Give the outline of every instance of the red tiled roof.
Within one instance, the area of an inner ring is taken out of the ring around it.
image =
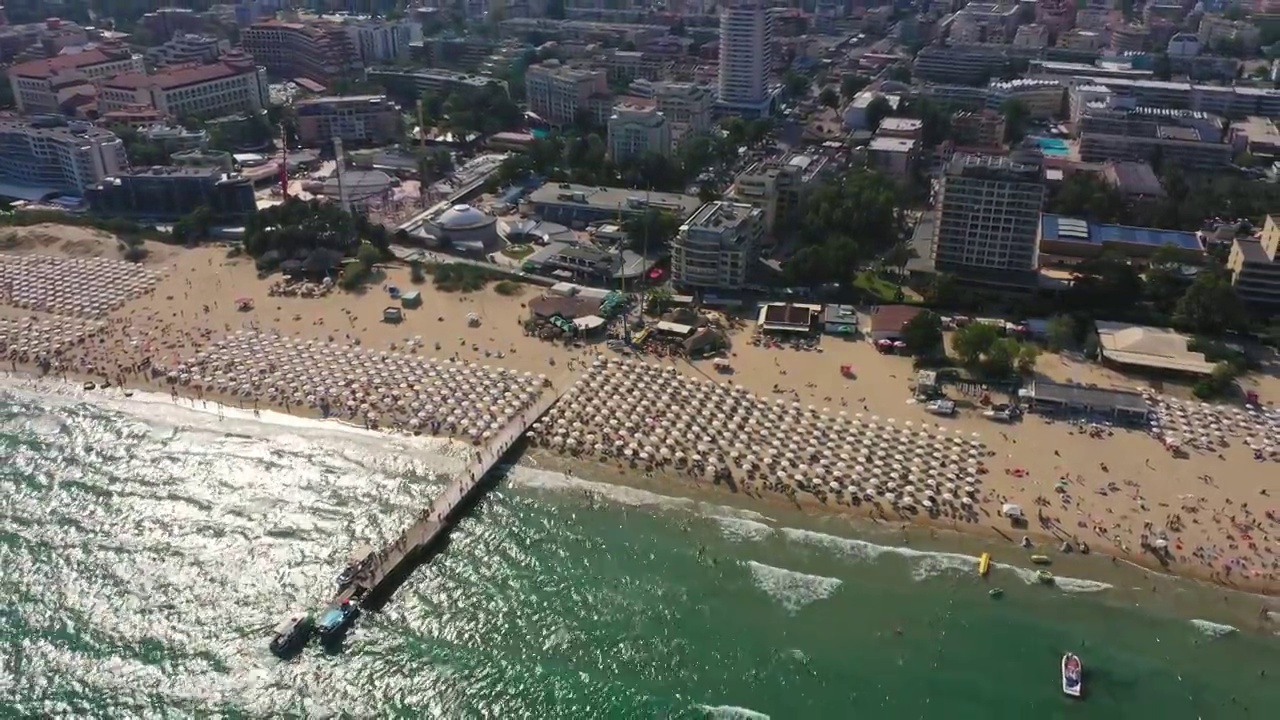
[[[875,308],[870,317],[870,332],[900,332],[905,324],[921,312],[922,308],[906,305],[882,305]]]
[[[190,65],[174,66],[160,71],[153,75],[134,73],[118,75],[105,82],[104,87],[128,89],[154,88],[162,90],[170,90],[186,86],[204,83],[235,76],[247,72],[246,68],[236,67],[220,62],[206,65]]]
[[[49,78],[63,71],[92,66],[122,59],[110,56],[98,49],[94,49],[76,53],[58,55],[51,58],[31,61],[12,66],[7,73],[11,76],[16,76],[32,78]]]

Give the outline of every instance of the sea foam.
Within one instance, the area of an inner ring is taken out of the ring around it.
[[[715,720],[770,720],[770,716],[747,708],[725,705],[718,706],[696,705],[697,709],[703,712],[707,718]]]
[[[1236,627],[1229,625],[1217,623],[1201,619],[1192,619],[1189,623],[1203,634],[1215,638],[1221,637],[1238,632]]]
[[[746,561],[745,565],[750,569],[756,586],[793,613],[814,602],[830,597],[842,583],[840,579],[817,575],[812,575],[752,561]]]

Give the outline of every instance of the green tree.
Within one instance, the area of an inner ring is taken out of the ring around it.
[[[828,87],[822,90],[819,95],[819,102],[823,105],[829,108],[834,109],[838,108],[840,104],[840,96],[834,88]]]
[[[849,74],[842,77],[841,82],[840,93],[843,99],[847,101],[852,99],[855,96],[870,83],[870,79],[862,75],[854,74]]]
[[[1166,53],[1160,53],[1155,56],[1152,70],[1154,79],[1164,81],[1170,81],[1172,74],[1172,70],[1169,58]]]
[[[1056,315],[1049,320],[1046,334],[1047,346],[1051,351],[1056,352],[1075,347],[1079,333],[1079,326],[1071,315]]]
[[[1108,251],[1098,257],[1081,262],[1074,267],[1072,283],[1068,296],[1071,306],[1088,312],[1105,314],[1114,317],[1122,317],[1142,300],[1144,288],[1142,278],[1136,268],[1122,255]]]
[[[699,184],[698,195],[700,201],[704,203],[712,202],[720,199],[722,196],[721,194],[712,183],[704,181]]]
[[[623,229],[627,235],[632,249],[637,252],[646,252],[653,253],[666,246],[675,235],[680,226],[680,220],[672,213],[654,208],[650,208],[643,213],[626,218],[623,223]]]
[[[1223,271],[1206,269],[1200,272],[1177,305],[1174,317],[1175,325],[1186,332],[1213,336],[1227,332],[1247,330],[1248,326],[1248,317],[1244,306],[1228,276]]]
[[[1035,345],[1028,343],[1019,343],[1019,350],[1016,361],[1016,368],[1018,372],[1024,375],[1029,375],[1034,371],[1039,355],[1039,350]]]
[[[910,66],[901,62],[889,68],[887,75],[887,79],[903,83],[912,83],[912,75]]]
[[[783,80],[784,92],[788,98],[795,100],[804,99],[809,95],[811,88],[811,78],[789,70],[784,76]]]
[[[960,307],[964,296],[953,275],[943,272],[937,272],[931,277],[924,294],[927,302],[934,307],[941,308]]]
[[[824,244],[836,239],[853,239],[860,250],[858,254],[867,260],[886,251],[900,240],[902,228],[897,187],[875,171],[858,168],[835,177],[813,189],[804,203],[800,232],[801,239],[808,244]]]
[[[428,184],[436,181],[446,176],[454,170],[453,156],[447,151],[442,149],[420,151],[417,161],[419,177],[424,187]]]
[[[951,117],[942,106],[927,98],[921,98],[911,105],[910,113],[922,122],[921,134],[922,143],[927,147],[934,147],[951,135]]]
[[[1083,218],[1100,223],[1114,223],[1123,221],[1130,214],[1124,195],[1095,173],[1077,172],[1068,176],[1048,201],[1046,212]]]
[[[1007,99],[1000,108],[1005,120],[1005,141],[1009,143],[1017,143],[1025,136],[1028,123],[1030,119],[1030,113],[1028,107],[1020,99]]]
[[[876,96],[867,106],[865,110],[865,115],[868,128],[872,132],[876,131],[884,118],[889,116],[892,111],[892,107],[888,100],[882,96]]]
[[[362,267],[367,271],[372,271],[378,262],[382,260],[382,252],[371,243],[365,242],[358,247],[356,258]]]
[[[977,366],[993,347],[1000,338],[1000,333],[994,326],[975,322],[956,330],[952,337],[952,347],[962,363],[967,366]]]
[[[928,356],[943,352],[943,338],[941,317],[932,311],[923,311],[903,325],[901,336],[911,354],[917,356]]]

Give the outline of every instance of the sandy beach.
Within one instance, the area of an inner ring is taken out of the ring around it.
[[[1054,555],[1063,538],[1087,542],[1092,550],[1165,571],[1273,595],[1280,594],[1280,488],[1268,479],[1278,475],[1274,461],[1260,461],[1245,443],[1248,428],[1232,428],[1222,445],[1177,458],[1146,432],[1116,428],[1099,431],[1030,415],[1016,424],[993,424],[961,397],[957,416],[937,419],[910,401],[911,359],[880,355],[868,342],[824,337],[816,351],[751,346],[749,328],[734,332],[730,374],[719,374],[710,361],[674,363],[680,378],[742,387],[747,396],[814,409],[815,417],[835,424],[837,413],[947,431],[964,438],[981,437],[982,456],[970,513],[903,513],[880,502],[854,502],[848,496],[816,495],[785,484],[743,483],[744,473],[720,483],[674,463],[632,463],[621,457],[538,449],[539,461],[609,480],[692,484],[712,492],[748,494],[762,503],[783,503],[811,513],[851,513],[890,522],[915,522],[1017,540],[1028,535],[1038,553]],[[525,334],[526,303],[542,291],[527,285],[521,294],[506,297],[490,289],[457,295],[410,283],[407,267],[387,266],[382,282],[359,293],[330,292],[317,298],[273,294],[274,278],[259,278],[249,257],[229,257],[225,247],[182,249],[152,244],[145,263],[121,269],[110,263],[59,265],[65,259],[119,258],[118,244],[107,235],[76,228],[36,227],[10,231],[0,244],[0,266],[13,267],[22,258],[48,258],[57,272],[84,272],[80,285],[101,302],[46,301],[45,310],[17,306],[13,287],[0,287],[0,344],[9,370],[172,393],[245,408],[264,407],[367,423],[364,407],[326,407],[287,394],[277,399],[171,380],[176,368],[192,366],[200,354],[231,376],[221,352],[248,336],[332,351],[331,362],[362,351],[377,363],[414,361],[416,367],[481,365],[516,376],[565,383],[609,352],[602,345],[567,347]],[[1153,389],[1148,383],[1090,363],[1045,354],[1038,369],[1049,378],[1102,386]],[[479,430],[425,415],[383,413],[378,425],[473,440]],[[382,322],[383,309],[395,304],[383,288],[388,285],[421,291],[423,303],[398,324]],[[1016,503],[1026,510],[1030,527],[1016,530],[998,513],[1003,503]],[[1270,376],[1247,381],[1265,401],[1280,396],[1280,382]],[[676,404],[650,410],[648,418],[679,418],[690,409]],[[1165,564],[1147,549],[1163,534],[1168,544]],[[104,289],[121,285],[120,276],[137,280],[125,295]],[[1165,382],[1159,391],[1185,398],[1185,389]],[[55,330],[66,336],[62,348],[49,338]],[[841,376],[841,365],[853,366],[854,378]],[[422,416],[415,429],[403,423]]]

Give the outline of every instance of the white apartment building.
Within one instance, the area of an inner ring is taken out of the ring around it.
[[[671,128],[668,119],[654,106],[642,106],[627,104],[618,104],[607,122],[608,156],[616,162],[627,158],[650,153],[656,153],[669,157],[672,150]]]
[[[1050,119],[1063,113],[1066,90],[1064,83],[1056,79],[1034,78],[1021,78],[1007,81],[993,81],[988,88],[987,108],[999,110],[1009,100],[1019,100],[1027,109],[1030,117],[1037,119]]]
[[[725,201],[718,201],[704,204],[682,225],[672,243],[671,252],[672,281],[679,287],[728,290],[739,289],[747,285],[749,269],[756,260],[764,233],[763,211],[750,205]]]
[[[118,44],[104,43],[93,49],[14,65],[7,72],[16,107],[20,113],[58,113],[62,104],[78,94],[92,94],[95,86],[105,79],[121,73],[141,73],[145,71],[143,57]]]
[[[1261,38],[1261,30],[1251,22],[1228,20],[1220,16],[1206,15],[1201,19],[1197,34],[1203,46],[1211,49],[1223,41],[1238,42],[1245,52],[1254,52],[1259,49]]]
[[[528,67],[525,79],[527,100],[531,111],[552,125],[557,126],[572,125],[579,111],[593,111],[592,98],[606,96],[608,92],[606,73],[602,70],[581,69],[564,66],[557,61],[552,60]]]
[[[1008,157],[958,153],[947,167],[940,189],[931,255],[935,268],[941,271],[976,271],[994,280],[993,275],[1003,275],[1013,284],[1033,283],[1038,263],[1038,244],[1040,216],[1046,194],[1038,166],[1013,161]]]
[[[655,101],[657,109],[666,117],[671,128],[672,143],[677,146],[689,135],[708,132],[712,129],[714,100],[712,92],[708,88],[694,83],[637,81],[630,86],[629,92],[639,97],[651,98]]]
[[[343,25],[355,54],[365,67],[392,63],[410,57],[410,43],[422,40],[421,24],[407,21],[386,21],[364,18],[346,20]]]
[[[258,112],[269,106],[269,94],[265,69],[255,66],[252,58],[234,51],[213,64],[176,66],[163,69],[152,75],[137,73],[119,75],[104,82],[98,95],[99,111],[106,112],[141,106],[153,107],[165,115],[173,117],[193,116],[216,117],[245,112]]]
[[[954,14],[948,35],[948,39],[951,44],[977,44],[982,43],[1005,44],[1013,38],[1017,24],[1018,4],[982,3],[972,2]]]
[[[178,31],[172,38],[161,45],[149,48],[146,52],[146,60],[157,67],[182,64],[199,63],[211,63],[230,51],[230,42],[214,36],[199,34],[189,34]]]
[[[63,121],[57,118],[42,118],[38,120],[0,119],[0,183],[18,188],[30,188],[33,200],[52,190],[80,196],[85,188],[128,169],[128,162],[123,143],[115,134],[85,122]]]
[[[1276,307],[1280,306],[1280,226],[1273,215],[1268,215],[1262,231],[1257,239],[1252,238],[1234,239],[1226,266],[1232,275],[1232,283],[1240,297],[1250,304]]]
[[[771,97],[769,82],[773,61],[774,18],[763,0],[735,0],[723,8],[720,15],[719,59],[718,77],[719,103],[725,107],[758,114],[767,110]]]
[[[1046,48],[1049,43],[1049,29],[1044,25],[1032,23],[1019,26],[1016,30],[1013,41],[1013,46],[1023,48]]]

